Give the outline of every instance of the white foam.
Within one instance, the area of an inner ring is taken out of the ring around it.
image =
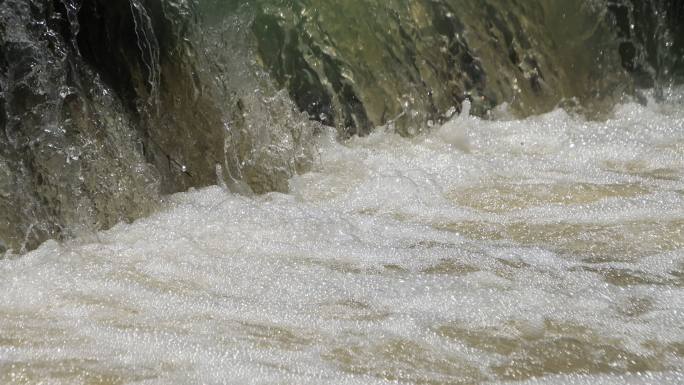
[[[291,193],[248,198],[214,187],[171,196],[164,210],[146,219],[65,244],[50,242],[26,256],[0,262],[0,383],[244,384],[248,383],[349,384],[503,382],[516,378],[530,383],[615,384],[677,383],[682,381],[684,330],[684,249],[684,109],[657,105],[646,107],[631,104],[618,107],[612,120],[592,123],[559,110],[526,120],[486,121],[463,115],[432,133],[409,140],[383,131],[342,144],[323,134],[315,171],[291,180]]]

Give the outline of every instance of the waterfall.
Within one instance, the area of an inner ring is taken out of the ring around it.
[[[78,53],[78,47],[77,38],[80,31],[80,26],[78,18],[79,12],[82,4],[81,3],[82,0],[61,0],[61,2],[65,8],[67,18],[69,23],[71,35],[71,44]]]
[[[218,384],[382,385],[437,384],[684,384],[684,0],[0,0],[0,384],[143,384],[147,385]]]
[[[588,117],[606,119],[616,103],[631,97],[645,103],[650,88],[659,100],[667,97],[670,89],[684,80],[683,3],[672,0],[569,0],[564,2],[489,0],[441,0],[408,2],[401,0],[352,0],[332,3],[319,0],[271,1],[169,0],[83,1],[6,0],[0,3],[0,121],[3,133],[0,163],[8,165],[0,177],[7,198],[6,223],[0,230],[2,242],[17,250],[29,238],[28,249],[47,239],[73,233],[73,227],[105,228],[123,219],[136,219],[133,196],[149,208],[160,193],[172,193],[215,183],[219,164],[226,183],[242,193],[288,192],[290,178],[312,167],[315,137],[329,126],[342,138],[368,135],[379,127],[409,137],[427,132],[444,123],[468,101],[473,116],[497,116],[497,106],[506,105],[518,116],[540,114],[561,106]]]
[[[663,99],[672,89],[676,80],[675,72],[683,70],[677,68],[682,66],[684,54],[684,27],[681,21],[684,16],[684,3],[666,0],[657,0],[644,2],[628,0],[607,1],[606,5],[613,13],[617,23],[621,54],[626,65],[632,70],[642,74],[638,82],[642,87],[653,87],[656,91],[656,97]]]
[[[152,108],[155,113],[159,113],[159,90],[161,74],[159,44],[156,37],[151,19],[140,0],[130,0],[129,4],[135,28],[135,32],[137,39],[137,45],[140,51],[141,57],[147,69],[147,80],[149,87],[149,97],[147,102],[148,106]]]

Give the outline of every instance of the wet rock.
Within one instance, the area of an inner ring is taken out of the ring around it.
[[[651,88],[656,87],[660,93],[663,87],[667,87],[671,84],[684,82],[684,23],[680,22],[684,19],[684,3],[676,0],[650,1],[623,0],[609,3],[608,8],[616,26],[619,43],[619,50],[623,66],[632,74],[638,87]]]
[[[0,139],[3,173],[3,193],[0,201],[0,241],[16,252],[32,249],[47,238],[60,238],[82,232],[105,228],[124,220],[131,220],[150,212],[156,205],[159,192],[158,175],[145,161],[137,146],[140,136],[117,95],[102,81],[96,69],[89,66],[70,42],[76,34],[59,2],[25,1],[9,1],[0,4],[3,31],[0,42],[2,74],[2,118],[3,134]]]

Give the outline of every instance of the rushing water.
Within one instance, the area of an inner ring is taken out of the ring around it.
[[[0,384],[217,384],[684,384],[684,22],[682,0],[89,0],[0,0]]]
[[[340,137],[369,134],[376,126],[389,125],[403,136],[415,136],[445,122],[451,108],[460,111],[464,101],[469,99],[474,116],[485,116],[493,108],[506,102],[510,111],[521,117],[545,113],[560,105],[582,109],[586,115],[600,118],[625,97],[643,98],[640,90],[653,88],[657,99],[665,99],[673,86],[684,82],[684,2],[678,0],[371,0],[0,0],[0,253],[31,251],[48,239],[65,240],[80,232],[107,229],[119,222],[136,220],[155,211],[160,196],[216,183],[217,165],[230,191],[243,193],[288,192],[288,180],[311,166],[310,142],[320,127],[308,119],[336,128]]]
[[[50,241],[25,256],[0,261],[0,383],[7,384],[461,384],[520,382],[534,384],[684,384],[684,99],[679,92],[667,103],[618,105],[607,121],[597,122],[560,110],[522,120],[511,119],[504,106],[492,112],[493,121],[468,116],[467,109],[444,125],[413,138],[404,138],[378,127],[369,137],[338,142],[333,131],[319,135],[313,171],[290,179],[290,192],[245,197],[215,186],[170,196],[161,211],[147,218],[64,243]]]

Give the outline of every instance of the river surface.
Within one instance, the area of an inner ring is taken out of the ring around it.
[[[233,194],[218,186],[168,196],[162,210],[142,220],[61,243],[49,241],[30,254],[0,260],[0,384],[468,384],[491,383],[558,384],[684,384],[684,99],[681,91],[669,103],[621,104],[606,121],[589,121],[563,109],[517,121],[501,106],[489,121],[468,116],[467,109],[440,128],[406,139],[380,127],[367,137],[338,142],[332,132],[319,135],[313,171],[290,179],[290,192],[251,197]]]

